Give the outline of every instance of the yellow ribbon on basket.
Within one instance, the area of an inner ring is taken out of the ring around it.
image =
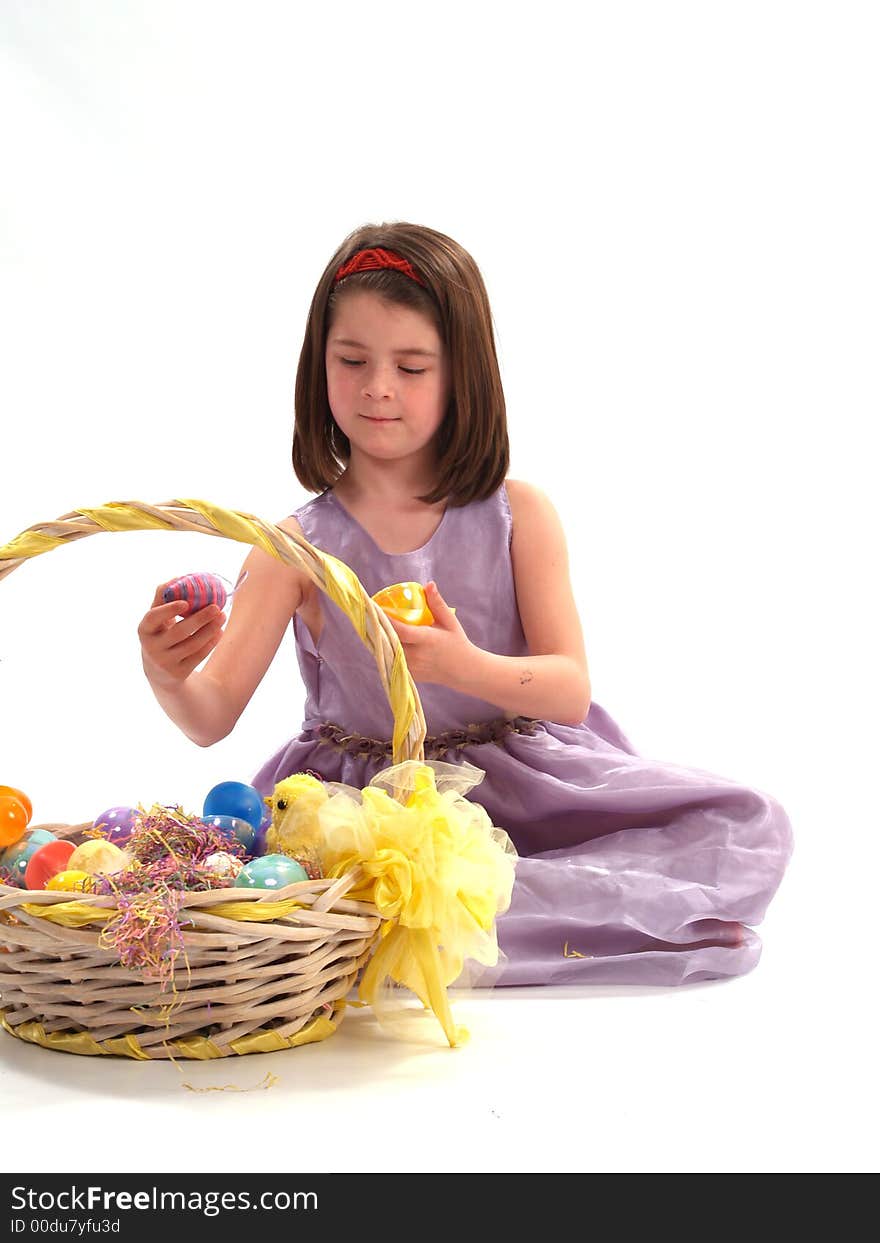
[[[111,1055],[128,1057],[139,1060],[153,1060],[153,1054],[144,1049],[135,1035],[129,1034],[99,1041],[88,1032],[60,1031],[47,1032],[42,1024],[36,1021],[27,1021],[14,1026],[7,1019],[5,1010],[0,1007],[0,1027],[15,1037],[48,1049],[87,1056]],[[261,1028],[232,1042],[229,1047],[238,1055],[282,1050],[320,1041],[334,1034],[346,1005],[345,999],[339,999],[332,1004],[331,1013],[316,1015],[299,1031],[288,1037],[280,1036],[277,1031]],[[207,1060],[220,1058],[225,1055],[215,1042],[205,1036],[192,1036],[164,1042],[162,1046],[185,1058]]]
[[[71,928],[79,928],[95,922],[106,922],[116,917],[120,913],[116,907],[92,904],[81,901],[67,901],[51,904],[21,903],[21,910],[29,915],[47,920],[52,923]]]
[[[68,901],[47,905],[22,902],[21,909],[26,913],[66,927],[79,928],[94,922],[109,921],[119,914],[117,907],[107,906],[102,907],[82,901]],[[249,901],[231,902],[210,906],[209,915],[235,920],[257,922],[268,922],[282,917],[303,906],[295,898],[278,901]]]
[[[405,985],[437,1017],[452,1047],[464,1042],[469,1034],[454,1023],[446,989],[461,973],[466,957],[491,967],[499,958],[494,918],[509,907],[517,853],[505,831],[493,826],[484,808],[462,796],[483,777],[474,766],[408,761],[380,772],[362,792],[336,785],[318,811],[322,832],[322,858],[326,875],[340,876],[359,863],[367,879],[347,896],[372,902],[386,921],[382,938],[364,970],[358,997],[373,1008],[380,1021],[390,1026],[392,984]],[[409,797],[394,799],[383,786]]]

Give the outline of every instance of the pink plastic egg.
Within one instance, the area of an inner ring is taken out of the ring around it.
[[[195,612],[214,602],[221,610],[225,607],[227,596],[226,586],[219,576],[208,573],[198,573],[182,576],[171,583],[163,590],[163,602],[168,603],[175,601],[187,601],[191,607],[191,612]]]

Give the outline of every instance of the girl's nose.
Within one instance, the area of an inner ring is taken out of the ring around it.
[[[363,391],[364,396],[376,398],[393,394],[393,382],[391,370],[377,365],[371,372],[365,373]]]

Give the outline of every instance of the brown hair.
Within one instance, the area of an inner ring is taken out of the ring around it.
[[[451,374],[450,398],[446,414],[438,432],[438,475],[435,487],[419,499],[431,504],[443,500],[456,507],[490,496],[503,482],[509,466],[509,448],[504,397],[496,353],[489,300],[481,274],[472,257],[450,237],[426,227],[403,222],[361,226],[346,237],[325,268],[312,299],[296,377],[292,461],[297,478],[308,491],[319,492],[335,484],[350,456],[350,443],[333,418],[328,401],[325,364],[326,339],[340,300],[351,290],[369,290],[389,302],[422,312],[432,321],[449,354]],[[398,271],[386,268],[354,273],[334,288],[336,270],[363,248],[386,248],[409,260],[425,287]]]

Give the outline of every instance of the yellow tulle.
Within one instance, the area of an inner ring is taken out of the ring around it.
[[[470,765],[407,761],[383,771],[364,790],[328,782],[323,802],[309,808],[320,824],[321,861],[325,876],[337,877],[360,863],[367,880],[348,896],[371,900],[390,923],[363,974],[358,996],[373,1007],[379,1020],[392,1027],[394,984],[410,989],[441,1023],[450,1045],[461,1044],[468,1034],[453,1022],[446,989],[461,973],[465,958],[492,967],[499,959],[494,919],[509,907],[517,853],[505,831],[492,825],[486,810],[463,795],[483,778],[482,771]]]

